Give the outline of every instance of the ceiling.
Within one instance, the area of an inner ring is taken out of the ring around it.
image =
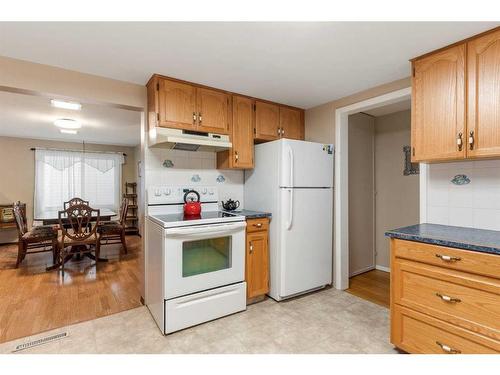
[[[83,141],[91,143],[134,146],[140,144],[140,113],[101,105],[82,103],[82,109],[78,111],[60,109],[52,107],[49,98],[0,91],[0,136],[57,140],[73,142],[79,142]],[[79,121],[82,125],[77,135],[65,134],[60,133],[59,129],[52,123],[58,118],[71,118]]]
[[[86,23],[33,23],[1,22],[0,27],[0,55],[31,61],[145,85],[152,73],[157,73],[304,108],[309,108],[378,85],[410,76],[408,59],[497,26],[498,22],[282,22],[211,23],[172,22],[126,23],[122,22]]]
[[[401,101],[383,106],[374,108],[370,110],[366,110],[362,112],[365,113],[375,117],[383,116],[389,114],[411,109],[411,99],[408,99]]]

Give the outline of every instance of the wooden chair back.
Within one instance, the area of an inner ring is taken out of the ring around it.
[[[19,201],[13,204],[13,211],[16,222],[16,225],[18,233],[19,238],[21,238],[28,230],[27,226],[26,209],[26,204],[22,203]]]
[[[126,216],[127,216],[129,202],[128,198],[123,198],[122,201],[120,212],[120,224],[125,225]]]
[[[64,210],[66,210],[70,207],[74,205],[89,205],[89,201],[86,201],[81,198],[77,197],[75,197],[66,202],[64,202]]]
[[[77,204],[69,207],[65,210],[58,212],[58,217],[64,241],[64,236],[74,241],[83,242],[90,239],[91,237],[96,235],[97,227],[99,225],[100,217],[100,210],[91,208],[88,204]],[[95,220],[95,225],[91,225],[93,220]]]

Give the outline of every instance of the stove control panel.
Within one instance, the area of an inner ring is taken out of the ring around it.
[[[147,190],[147,199],[148,205],[169,204],[184,204],[184,194],[190,190],[194,190],[198,192],[202,203],[214,202],[218,202],[218,192],[216,187],[212,186],[166,186],[159,185],[155,186],[150,186]]]

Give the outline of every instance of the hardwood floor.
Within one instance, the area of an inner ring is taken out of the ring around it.
[[[355,276],[350,278],[348,293],[349,293],[382,306],[389,308],[390,298],[390,273],[378,270],[373,270]]]
[[[108,258],[109,262],[99,262],[97,273],[93,261],[87,258],[80,261],[71,261],[66,264],[64,281],[59,271],[46,272],[45,267],[51,264],[52,253],[44,253],[28,255],[19,268],[15,269],[17,245],[0,245],[0,342],[3,342],[64,326],[108,315],[141,306],[139,285],[140,273],[141,238],[137,236],[127,236],[128,255],[120,254],[121,245],[110,245],[101,247],[101,257]]]

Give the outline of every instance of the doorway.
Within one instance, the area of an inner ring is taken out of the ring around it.
[[[419,189],[418,166],[409,163],[411,124],[410,99],[350,115],[348,119],[349,165],[349,268],[350,286],[348,291],[379,304],[389,306],[389,241],[385,236],[386,231],[392,229],[417,223],[419,219]]]

